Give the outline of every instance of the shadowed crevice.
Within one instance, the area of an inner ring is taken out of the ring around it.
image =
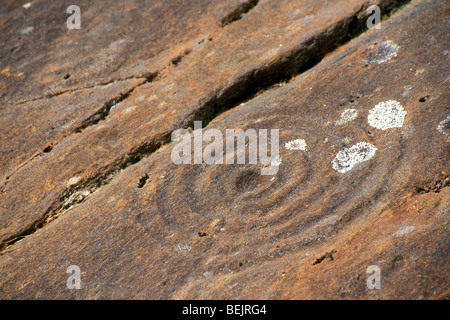
[[[225,16],[221,21],[222,28],[234,22],[239,20],[247,13],[257,6],[259,2],[259,0],[247,0],[239,5],[237,8]]]

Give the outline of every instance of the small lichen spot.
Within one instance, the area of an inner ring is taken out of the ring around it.
[[[351,170],[355,166],[360,163],[368,160],[372,158],[375,154],[378,149],[371,144],[366,142],[360,142],[349,148],[345,148],[338,153],[332,162],[333,169],[341,173],[344,173]]]
[[[373,52],[369,54],[367,60],[365,60],[369,63],[376,63],[380,64],[387,61],[396,56],[399,48],[399,46],[389,40],[380,43],[378,47],[376,52]]]
[[[305,140],[303,139],[297,139],[286,143],[285,146],[286,149],[291,150],[297,150],[306,151],[306,149],[307,145]]]
[[[351,140],[351,139],[350,137],[346,137],[341,139],[340,138],[340,142],[346,146],[349,144],[350,144]]]
[[[179,253],[189,252],[191,250],[191,246],[187,244],[183,243],[180,244],[175,247],[175,251]]]
[[[408,225],[410,226],[403,226],[398,229],[394,234],[394,237],[402,237],[407,235],[411,233],[416,230],[416,227],[412,225]]]
[[[347,109],[343,111],[340,117],[341,118],[337,120],[335,124],[337,126],[341,126],[345,124],[349,123],[356,119],[358,116],[358,112],[354,109]]]
[[[405,111],[400,103],[394,100],[389,100],[389,101],[378,103],[373,109],[369,111],[368,120],[369,124],[373,127],[379,129],[384,130],[398,127],[399,128],[403,126],[405,115],[406,117],[407,112]]]
[[[450,117],[449,115],[446,119],[441,122],[440,123],[437,128],[437,130],[445,135],[447,135],[450,139]]]
[[[27,27],[21,30],[20,32],[22,35],[26,35],[30,33],[34,30],[34,27],[32,26],[28,26],[30,27]]]

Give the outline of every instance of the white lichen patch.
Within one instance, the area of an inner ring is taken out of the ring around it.
[[[175,251],[179,253],[189,252],[192,249],[190,245],[183,243],[180,244],[175,247]]]
[[[441,122],[440,123],[437,128],[438,131],[446,135],[450,138],[450,117],[449,115],[446,119]]]
[[[22,35],[26,35],[30,33],[34,30],[34,27],[33,26],[29,26],[25,28],[20,31],[20,32]]]
[[[351,170],[355,166],[360,163],[368,160],[372,158],[375,154],[378,149],[371,144],[366,142],[360,142],[349,148],[345,148],[338,153],[332,162],[333,169],[341,173],[344,173]]]
[[[71,126],[72,126],[75,121],[76,120],[71,120],[67,122],[62,125],[60,125],[62,126],[57,129],[60,131],[62,131],[67,129]]]
[[[347,146],[349,143],[350,145],[351,139],[350,137],[346,137],[339,140],[344,146]]]
[[[307,145],[305,140],[303,139],[295,139],[297,140],[290,141],[285,144],[285,148],[289,150],[297,150],[306,151]]]
[[[337,120],[335,124],[337,126],[341,126],[345,124],[349,123],[356,119],[358,116],[358,112],[354,109],[347,109],[343,111],[340,117],[341,118]]]
[[[399,47],[398,45],[389,40],[380,43],[378,47],[376,52],[374,52],[370,53],[366,61],[370,63],[376,63],[380,64],[390,60],[391,59],[397,56],[397,54]]]
[[[377,104],[373,109],[369,111],[368,119],[368,123],[373,127],[383,130],[394,128],[399,128],[403,126],[404,120],[407,113],[403,108],[400,103],[394,100],[388,100],[388,101]]]
[[[402,237],[407,235],[411,233],[416,230],[416,227],[412,225],[408,225],[410,226],[403,226],[398,229],[394,234],[394,237]]]

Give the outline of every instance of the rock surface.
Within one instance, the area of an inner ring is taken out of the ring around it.
[[[83,1],[81,30],[67,30],[65,9],[69,4],[63,1],[48,6],[37,0],[27,8],[12,0],[2,10],[2,60],[0,64],[0,165],[0,297],[8,299],[348,299],[441,299],[449,297],[449,267],[448,214],[450,210],[450,153],[447,121],[449,116],[448,5],[445,1],[271,1],[122,1],[118,7],[105,7],[93,1]],[[171,142],[171,133],[182,127],[193,133],[194,121],[202,121],[203,128],[223,132],[245,130],[279,129],[279,166],[274,174],[261,175],[264,164],[175,164],[172,158],[181,140]],[[380,29],[366,30],[367,7],[379,4],[384,16]],[[68,266],[80,266],[82,290],[69,290],[66,285]],[[381,272],[381,290],[367,288],[369,266],[377,266]]]

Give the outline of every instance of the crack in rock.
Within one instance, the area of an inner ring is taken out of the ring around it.
[[[222,19],[221,23],[222,27],[224,27],[232,23],[241,19],[243,15],[247,13],[257,6],[259,2],[259,0],[247,0],[239,5],[235,10],[231,12]]]

